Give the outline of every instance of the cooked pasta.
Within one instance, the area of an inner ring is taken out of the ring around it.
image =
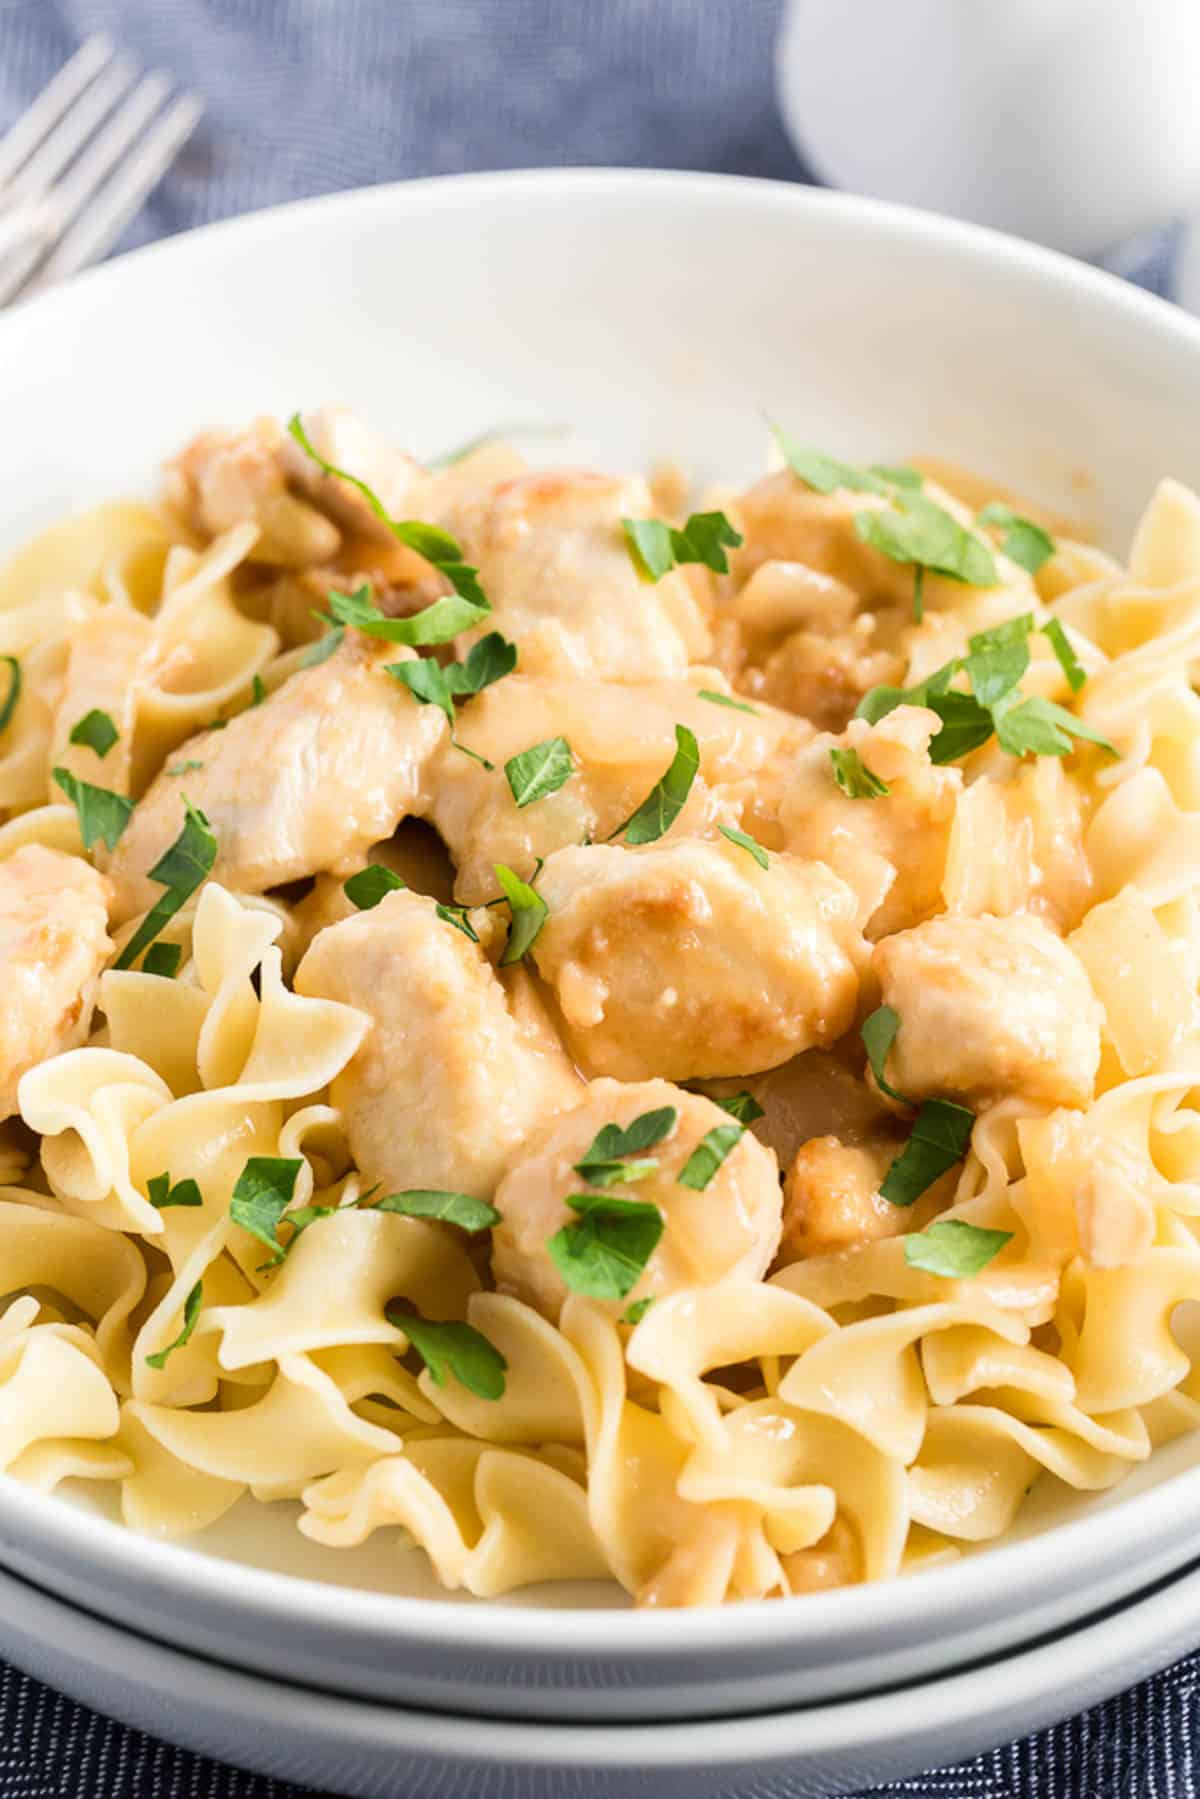
[[[1152,497],[1125,567],[997,500],[979,512],[918,467],[853,467],[780,434],[771,473],[688,514],[681,481],[530,469],[495,442],[431,470],[333,410],[195,439],[170,467],[158,506],[110,505],[44,534],[0,573],[0,1470],[44,1493],[66,1480],[116,1483],[126,1524],[157,1537],[199,1532],[243,1499],[300,1502],[299,1529],[330,1549],[385,1532],[451,1587],[490,1597],[536,1581],[616,1579],[640,1605],[694,1605],[799,1594],[923,1567],[1005,1534],[1035,1482],[1104,1489],[1200,1417],[1197,1377],[1171,1323],[1200,1287],[1200,500],[1169,480]]]

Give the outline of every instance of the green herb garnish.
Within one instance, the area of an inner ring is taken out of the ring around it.
[[[626,1128],[612,1122],[603,1126],[584,1155],[574,1168],[590,1185],[605,1188],[618,1184],[626,1184],[645,1177],[657,1168],[657,1161],[633,1162],[623,1159],[639,1155],[654,1147],[673,1132],[679,1119],[676,1107],[669,1106],[651,1110],[638,1116]]]
[[[664,775],[633,814],[610,835],[609,841],[623,834],[629,845],[643,845],[660,839],[675,821],[685,804],[699,768],[699,751],[696,737],[688,727],[679,724],[675,725],[676,753]]]
[[[172,980],[176,976],[182,957],[182,947],[178,944],[160,941],[151,945],[142,960],[142,973]]]
[[[329,626],[324,614],[315,613],[315,615],[328,625],[322,636],[307,647],[300,659],[299,668],[305,669],[320,665],[331,657],[340,646],[345,634],[345,626]]]
[[[696,697],[731,709],[735,709],[753,716],[759,716],[757,709],[748,703],[733,696],[719,693],[711,690],[698,690]]]
[[[769,869],[769,856],[767,851],[750,835],[736,828],[722,825],[718,827],[721,835],[734,845],[746,851],[763,870]]]
[[[148,1197],[151,1204],[160,1210],[171,1207],[197,1208],[203,1205],[203,1199],[198,1184],[193,1178],[187,1178],[172,1185],[169,1174],[165,1172],[149,1179],[147,1186]]]
[[[149,878],[167,889],[147,914],[116,960],[114,966],[119,969],[128,968],[209,876],[217,856],[217,841],[204,814],[190,804],[184,797],[185,821],[179,836],[149,872]]]
[[[10,673],[9,684],[5,698],[0,708],[0,733],[6,730],[12,719],[22,691],[22,673],[20,664],[17,658],[11,655],[2,655],[0,661],[8,665]]]
[[[546,1244],[552,1260],[567,1287],[585,1296],[603,1299],[623,1299],[637,1282],[663,1233],[665,1222],[659,1207],[646,1202],[618,1198],[605,1194],[574,1194],[565,1201],[580,1216],[560,1229]]]
[[[896,1206],[908,1207],[966,1153],[975,1119],[968,1109],[943,1099],[930,1099],[921,1103],[907,1144],[889,1168],[880,1189],[882,1196]],[[890,1005],[877,1008],[864,1022],[860,1030],[875,1080],[881,1091],[905,1106],[912,1103],[888,1082],[885,1071],[888,1056],[901,1024],[900,1016]]]
[[[557,736],[539,743],[512,757],[505,763],[504,772],[516,806],[523,808],[559,790],[575,771],[575,761],[569,744],[565,738]]]
[[[343,891],[358,910],[363,911],[373,909],[389,892],[405,890],[407,885],[403,879],[381,864],[370,864],[343,882]]]
[[[175,1340],[160,1351],[146,1356],[145,1360],[151,1366],[159,1370],[163,1369],[170,1354],[187,1343],[192,1335],[203,1303],[203,1281],[197,1281],[186,1297],[183,1314],[183,1327]]]
[[[416,1315],[388,1308],[387,1319],[406,1336],[425,1364],[434,1383],[445,1387],[448,1372],[467,1390],[484,1399],[499,1400],[505,1392],[507,1361],[482,1333],[467,1323],[428,1320]]]
[[[479,938],[470,921],[467,907],[440,903],[435,904],[435,914],[441,920],[450,925],[468,938],[473,943],[479,943]]]
[[[75,807],[84,848],[90,851],[97,841],[102,841],[110,852],[114,850],[128,823],[134,809],[134,801],[110,790],[95,786],[79,779],[65,768],[55,767],[52,778]],[[119,961],[117,967],[125,965]]]
[[[866,766],[857,750],[832,747],[829,752],[836,784],[851,799],[872,799],[889,796],[889,787]]]
[[[908,1266],[945,1278],[969,1278],[987,1266],[1012,1238],[1013,1233],[979,1227],[962,1220],[951,1219],[933,1223],[923,1232],[906,1235],[904,1254]]]
[[[1003,554],[1033,575],[1055,554],[1054,540],[1042,527],[1018,514],[1014,509],[1000,502],[991,502],[977,514],[977,522],[982,525],[998,527],[1004,534],[1000,546]]]
[[[76,723],[69,735],[69,743],[89,747],[102,760],[118,741],[120,734],[108,712],[93,708]]]
[[[267,697],[267,690],[261,675],[256,673],[253,677],[252,682],[250,708],[256,707],[264,702]]]
[[[232,1220],[259,1240],[271,1251],[273,1264],[284,1260],[285,1249],[278,1239],[278,1227],[294,1195],[296,1181],[303,1164],[300,1158],[250,1157],[234,1187],[230,1208]]]
[[[721,574],[729,572],[725,547],[738,548],[745,540],[721,510],[690,515],[681,530],[658,520],[622,518],[621,522],[635,568],[642,580],[655,584],[672,568],[685,564],[701,565]]]
[[[168,777],[180,777],[190,772],[202,769],[204,765],[203,761],[189,759],[178,762],[166,768],[165,772]]]
[[[532,885],[523,881],[506,865],[494,864],[494,870],[510,908],[511,920],[507,943],[500,960],[500,966],[513,965],[526,955],[538,936],[548,915],[548,907]]]
[[[469,1234],[475,1234],[491,1228],[500,1221],[502,1215],[486,1202],[464,1193],[438,1190],[411,1190],[387,1195],[378,1201],[373,1209],[383,1212],[443,1221],[457,1226]]]
[[[655,1296],[650,1295],[631,1303],[629,1307],[620,1315],[619,1321],[631,1325],[636,1326],[654,1303]]]
[[[764,1116],[764,1110],[751,1093],[746,1090],[739,1093],[716,1099],[713,1102],[743,1125],[751,1124]]]
[[[678,1177],[678,1184],[693,1190],[702,1191],[707,1188],[727,1157],[745,1134],[745,1127],[740,1123],[716,1126],[707,1133],[689,1157]]]

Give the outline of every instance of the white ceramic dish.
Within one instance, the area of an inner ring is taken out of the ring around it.
[[[1200,1569],[1193,1569],[1103,1616],[1023,1651],[883,1695],[716,1722],[622,1725],[517,1722],[380,1704],[263,1678],[161,1646],[87,1615],[14,1577],[0,1574],[5,1653],[35,1674],[121,1720],[229,1762],[363,1799],[444,1799],[447,1794],[501,1795],[511,1799],[736,1799],[814,1799],[911,1777],[923,1768],[965,1758],[1047,1724],[1064,1711],[1087,1708],[1164,1666],[1200,1639]]]
[[[560,173],[472,178],[381,189],[280,210],[138,253],[0,320],[0,378],[6,398],[0,536],[10,543],[65,512],[153,480],[157,460],[197,428],[338,397],[422,451],[436,451],[505,418],[577,421],[581,435],[552,453],[626,464],[674,450],[705,472],[744,477],[761,464],[764,408],[831,451],[894,458],[917,448],[968,465],[1088,520],[1120,548],[1158,475],[1168,470],[1200,486],[1200,325],[1119,283],[1049,254],[969,227],[830,194],[710,177]],[[195,1549],[147,1545],[70,1506],[0,1482],[0,1560],[109,1616],[263,1670],[399,1699],[531,1716],[693,1716],[851,1693],[951,1666],[1082,1614],[1181,1564],[1200,1518],[1200,1445],[1179,1444],[1120,1493],[1072,1500],[1042,1516],[1074,1519],[1067,1529],[891,1585],[696,1617],[540,1609],[572,1595],[534,1594],[527,1605],[460,1605],[432,1595],[419,1560],[382,1541],[356,1557],[304,1555],[277,1509],[231,1518]]]

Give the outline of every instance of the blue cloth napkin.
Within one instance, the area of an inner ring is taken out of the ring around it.
[[[124,248],[211,220],[291,198],[407,176],[546,164],[656,165],[801,179],[806,173],[783,130],[772,92],[772,51],[783,0],[0,0],[0,131],[85,37],[102,28],[139,57],[162,65],[209,103],[203,127],[124,240]],[[975,1760],[876,1791],[877,1799],[1200,1799],[1194,1765],[1200,1656],[1192,1658],[1086,1715]],[[93,1714],[13,1669],[0,1666],[0,1799],[299,1799],[301,1788],[214,1764]],[[1107,265],[1169,298],[1174,238],[1162,233],[1114,252]]]

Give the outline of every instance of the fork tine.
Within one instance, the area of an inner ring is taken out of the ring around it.
[[[37,197],[45,193],[109,113],[137,76],[137,67],[128,57],[114,58],[98,77],[69,108],[12,179],[7,190],[11,196],[21,198]]]
[[[113,44],[106,34],[97,34],[87,40],[57,73],[0,140],[0,188],[6,183],[51,129],[56,125],[93,78],[114,56]]]
[[[55,189],[52,198],[57,208],[60,230],[71,222],[87,199],[94,193],[166,100],[171,84],[167,76],[159,71],[147,75],[121,104],[92,142],[84,148],[71,168]]]
[[[195,94],[183,94],[160,116],[137,148],[101,190],[94,204],[89,206],[24,288],[25,296],[37,292],[101,258],[110,249],[174,161],[203,114],[204,104]],[[0,305],[4,305],[20,288],[20,283],[8,289],[0,281]]]

